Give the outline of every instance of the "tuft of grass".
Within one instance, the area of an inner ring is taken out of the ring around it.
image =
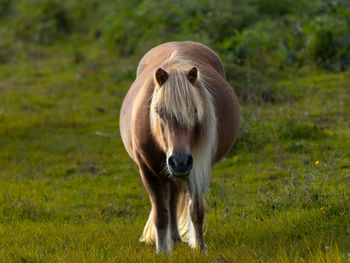
[[[309,139],[313,140],[325,138],[326,134],[323,130],[316,125],[314,123],[313,125],[302,123],[298,123],[296,120],[290,119],[286,121],[282,121],[279,125],[278,130],[279,136],[281,139],[288,140],[298,140]]]

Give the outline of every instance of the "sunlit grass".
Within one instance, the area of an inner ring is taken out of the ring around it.
[[[302,76],[285,77],[280,83],[291,96],[279,104],[242,105],[242,119],[239,140],[228,156],[213,169],[211,189],[207,196],[206,239],[208,246],[207,255],[193,251],[183,244],[174,249],[170,256],[155,255],[155,248],[138,242],[150,208],[148,197],[139,177],[137,168],[128,157],[120,139],[118,127],[119,108],[133,76],[136,63],[114,60],[93,45],[87,45],[78,50],[84,58],[84,63],[76,62],[74,51],[57,46],[43,49],[45,54],[39,59],[28,58],[0,66],[0,260],[6,262],[223,262],[347,262],[350,251],[350,172],[349,73],[302,72]]]

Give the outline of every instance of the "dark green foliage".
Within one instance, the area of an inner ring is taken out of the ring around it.
[[[0,0],[0,22],[1,20],[1,19],[8,16],[9,14],[10,7],[11,1],[12,0]]]
[[[256,2],[258,9],[259,12],[266,15],[271,16],[282,16],[292,12],[293,11],[298,8],[303,1],[287,0],[274,1],[268,0],[257,0]]]
[[[320,0],[311,1],[303,0],[294,1],[288,0],[277,1],[257,0],[225,0],[221,1],[203,0],[182,1],[130,0],[113,1],[81,0],[60,1],[56,0],[21,0],[15,1],[1,0],[0,5],[0,21],[7,26],[0,26],[0,63],[6,63],[16,59],[32,57],[29,43],[51,44],[68,39],[79,44],[88,41],[98,41],[101,49],[106,49],[110,56],[127,57],[136,63],[147,50],[161,43],[177,40],[192,40],[201,42],[216,50],[224,62],[229,79],[243,103],[280,103],[288,98],[288,92],[276,84],[281,75],[288,69],[301,67],[315,63],[323,68],[334,70],[346,70],[350,64],[349,3],[344,0],[340,1]],[[84,61],[84,57],[76,47],[72,60],[78,64]]]
[[[326,14],[317,17],[312,21],[310,23],[307,28],[309,35],[308,49],[313,59],[322,67],[338,71],[347,69],[350,65],[350,10],[343,8],[335,8],[329,10]]]
[[[264,75],[260,72],[249,67],[239,66],[233,63],[228,63],[230,64],[226,64],[226,75],[231,85],[234,89],[238,96],[241,102],[246,103],[253,103],[257,104],[266,103],[272,103],[281,102],[286,99],[286,90],[282,87],[276,84],[273,79],[269,79],[268,77]]]
[[[129,1],[117,4],[114,10],[117,15],[113,15],[107,18],[103,32],[103,35],[105,44],[114,50],[117,50],[118,54],[124,56],[129,56],[136,53],[140,55],[157,43],[163,42],[162,39],[170,39],[171,35],[175,34],[178,29],[181,19],[176,15],[179,9],[175,7],[169,9],[165,4],[165,2],[151,1],[138,3],[140,1]]]
[[[29,0],[27,1],[17,1],[13,6],[13,10],[14,16],[10,23],[16,37],[16,38],[39,43],[51,44],[58,39],[71,32],[73,28],[71,17],[69,12],[61,1],[55,0]]]
[[[103,33],[106,44],[110,47],[118,50],[120,54],[124,56],[136,53],[141,54],[151,47],[163,42],[174,40],[196,40],[215,47],[216,43],[223,41],[227,37],[234,34],[236,30],[240,30],[257,20],[257,14],[252,4],[248,1],[236,0],[232,2],[227,0],[218,2],[208,1],[210,0],[188,2],[184,5],[182,1],[174,1],[170,3],[166,1],[155,1],[137,1],[121,2],[115,5],[114,10],[119,15],[111,15],[106,21]]]

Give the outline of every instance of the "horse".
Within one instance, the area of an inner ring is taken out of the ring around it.
[[[156,245],[156,252],[170,253],[172,245],[185,240],[191,247],[201,251],[206,249],[203,233],[203,223],[205,212],[204,196],[209,186],[209,177],[212,166],[223,158],[233,145],[238,133],[240,117],[239,103],[235,93],[226,80],[223,63],[215,52],[205,45],[190,41],[164,43],[149,50],[143,57],[137,67],[136,78],[129,89],[123,101],[120,113],[120,131],[123,143],[129,155],[138,166],[143,184],[148,192],[152,208],[140,241]]]

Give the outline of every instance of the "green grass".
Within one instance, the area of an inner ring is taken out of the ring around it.
[[[212,173],[212,187],[206,198],[207,202],[206,230],[205,239],[208,245],[208,256],[193,251],[183,244],[174,249],[171,256],[155,255],[155,248],[137,241],[147,220],[150,207],[147,194],[142,185],[136,165],[129,159],[121,141],[118,125],[119,111],[123,97],[132,81],[137,64],[134,60],[117,59],[105,52],[96,43],[87,43],[82,46],[60,43],[52,46],[27,46],[26,56],[0,66],[0,262],[7,262],[256,262],[347,262],[350,258],[350,74],[319,71],[307,68],[282,76],[276,85],[284,91],[284,99],[273,104],[243,105],[240,136],[235,146],[225,159],[215,167]]]

